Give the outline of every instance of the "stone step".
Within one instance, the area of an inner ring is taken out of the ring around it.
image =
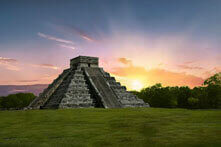
[[[76,94],[88,94],[89,92],[88,88],[87,90],[72,90],[67,93]]]
[[[122,93],[127,92],[126,89],[126,87],[124,86],[115,85],[111,85],[111,89],[112,87],[114,91],[117,92]]]
[[[109,86],[113,89],[119,89],[123,86],[119,85],[115,84],[117,85],[111,85]]]
[[[83,71],[79,70],[75,70],[75,72],[74,70],[75,74],[83,74]]]
[[[103,74],[105,78],[107,78],[111,77],[109,73],[105,72]]]
[[[89,108],[93,108],[95,106],[93,106],[89,103],[80,103],[78,104],[65,104],[59,105],[59,108],[65,109],[72,108],[85,108],[85,107]]]
[[[73,79],[75,80],[71,80],[71,83],[80,84],[85,83],[87,81],[85,80],[79,80]]]
[[[111,81],[115,81],[117,80],[113,77],[105,77],[105,78],[108,82]]]
[[[80,80],[81,81],[85,81],[84,77],[74,76],[76,77],[73,77],[71,81]]]
[[[74,78],[75,76],[80,77],[84,77],[84,75],[83,74],[75,73],[73,74]]]
[[[64,95],[67,95],[71,97],[90,97],[92,95],[89,93],[83,93],[85,94],[77,93],[68,92]],[[71,95],[70,96],[70,94],[71,94]]]
[[[88,89],[88,86],[85,84],[80,84],[82,85],[78,84],[79,85],[75,84],[70,84],[68,89]]]
[[[93,103],[92,99],[88,98],[75,98],[69,99],[66,98],[62,99],[61,103],[80,103],[85,102],[93,104],[91,103]]]

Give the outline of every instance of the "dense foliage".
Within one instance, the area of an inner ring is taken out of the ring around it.
[[[13,108],[16,109],[20,109],[25,107],[29,105],[29,104],[35,97],[35,95],[31,93],[19,93],[15,94],[12,94],[5,97],[0,97],[0,108],[3,109],[9,109]]]
[[[221,73],[218,73],[204,81],[204,85],[201,87],[196,87],[192,89],[188,87],[177,87],[179,86],[173,87],[164,87],[160,84],[157,84],[153,86],[142,89],[140,92],[134,91],[134,95],[135,94],[146,102],[150,104],[151,107],[158,107],[171,108],[175,107],[184,108],[191,108],[208,109],[213,108],[211,109],[221,108]]]

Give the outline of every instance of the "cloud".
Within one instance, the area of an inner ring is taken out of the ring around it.
[[[146,70],[145,68],[133,66],[129,66],[131,67],[126,67],[114,68],[114,71],[110,72],[113,74],[122,77],[126,77],[129,79],[139,79],[143,81],[145,85],[152,85],[156,83],[161,83],[166,86],[188,86],[192,87],[199,86],[203,83],[204,79],[203,78],[192,75],[190,75],[183,73],[179,73],[157,68],[156,69]]]
[[[165,86],[190,86],[191,88],[193,87],[202,85],[204,79],[200,77],[189,74],[176,72],[159,68],[156,68],[148,70],[143,67],[139,66],[135,66],[133,65],[131,60],[126,60],[123,58],[120,60],[127,65],[130,64],[129,66],[123,67],[118,67],[112,68],[109,72],[115,76],[118,77],[124,77],[124,79],[119,78],[116,78],[120,81],[124,81],[122,82],[127,84],[128,88],[131,89],[130,85],[133,83],[127,83],[134,80],[138,80],[143,82],[141,83],[146,86],[148,86],[153,85],[157,83],[161,83]],[[127,80],[125,80],[126,77]]]
[[[221,72],[221,66],[216,66],[218,67],[215,67],[210,70],[204,72],[203,75],[207,78],[217,73]]]
[[[59,44],[60,47],[68,48],[74,50],[77,48],[74,46],[62,44]]]
[[[118,58],[118,60],[119,62],[124,64],[127,65],[132,65],[132,61],[126,58]]]
[[[214,67],[213,70],[215,73],[221,72],[221,66],[216,66],[218,67]]]
[[[28,90],[22,89],[14,89],[10,91],[9,92],[9,93],[13,93],[22,92],[26,92]]]
[[[9,58],[0,57],[0,64],[3,63],[17,63],[17,60]]]
[[[193,61],[186,61],[188,62],[184,62],[184,64],[191,64],[195,62]]]
[[[81,29],[76,27],[72,25],[73,26],[69,25],[61,25],[63,26],[59,25],[56,25],[56,28],[69,34],[76,35],[80,36],[81,38],[87,41],[92,42],[96,41],[97,40],[92,37],[87,33]]]
[[[67,25],[66,29],[68,30],[73,34],[77,34],[78,35],[83,39],[87,41],[88,41],[92,42],[96,40],[90,36],[84,31],[78,28],[73,26],[69,26],[69,28]]]
[[[179,65],[177,65],[179,68],[193,70],[200,70],[204,69],[204,68],[197,66],[191,66],[183,64]]]
[[[40,80],[19,80],[15,82],[23,83],[27,83],[38,82]]]
[[[32,66],[36,67],[45,68],[52,69],[56,70],[60,68],[51,64],[32,64]]]
[[[71,44],[74,45],[74,42],[69,40],[66,40],[59,38],[53,36],[47,35],[43,33],[38,32],[37,34],[39,34],[37,35],[43,38],[47,38],[46,39],[55,41],[61,43]]]
[[[0,65],[5,68],[9,70],[17,71],[20,70],[20,69],[17,64],[19,62],[15,59],[9,58],[0,57]]]
[[[82,38],[88,41],[92,41],[90,42],[95,41],[94,39],[90,37],[85,34],[79,34]]]

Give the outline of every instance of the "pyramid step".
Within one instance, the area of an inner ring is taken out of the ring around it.
[[[115,81],[117,80],[113,77],[105,77],[105,78],[108,82],[111,81]]]
[[[79,70],[75,70],[75,74],[79,74],[79,75],[83,74],[83,71]]]
[[[69,89],[87,89],[88,88],[86,84],[70,84],[69,87]]]

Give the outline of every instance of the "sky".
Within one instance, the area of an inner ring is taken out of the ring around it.
[[[102,67],[130,90],[136,90],[159,83],[165,86],[188,86],[192,88],[201,85],[205,79],[217,72],[221,72],[221,0],[92,0],[67,0],[63,1],[53,0],[0,0],[0,85],[17,85],[48,84],[52,82],[64,69],[69,68],[70,59],[80,55],[99,57],[100,66]]]

